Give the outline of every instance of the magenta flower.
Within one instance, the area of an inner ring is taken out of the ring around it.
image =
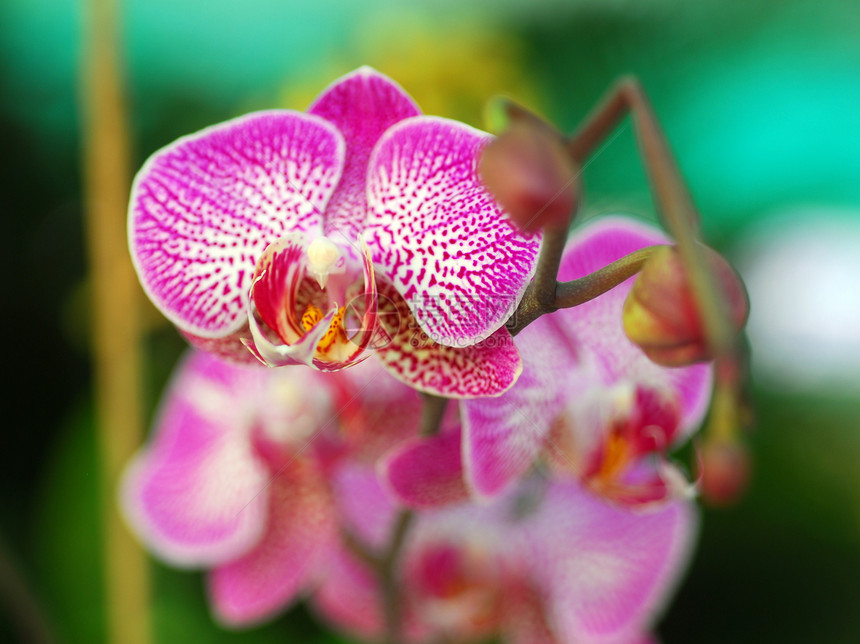
[[[585,482],[593,490],[620,502],[641,503],[661,499],[678,492],[678,478],[664,461],[649,456],[662,454],[697,428],[706,411],[711,389],[711,367],[707,363],[674,369],[657,366],[626,338],[622,328],[622,305],[632,285],[632,278],[605,294],[574,309],[561,310],[536,322],[517,337],[517,344],[527,361],[526,372],[511,392],[494,401],[468,401],[463,405],[464,444],[466,479],[479,496],[497,493],[528,468],[541,450]],[[579,229],[567,247],[559,272],[559,280],[577,279],[642,247],[667,242],[662,233],[629,219],[607,218]]]
[[[477,177],[477,159],[490,136],[454,121],[422,116],[413,101],[391,80],[364,67],[333,84],[303,113],[283,110],[253,113],[183,138],[151,156],[134,181],[129,214],[130,249],[140,280],[151,299],[194,345],[234,358],[248,355],[242,344],[269,366],[303,363],[324,371],[337,370],[360,361],[372,344],[379,346],[378,355],[392,375],[421,390],[456,397],[496,395],[514,384],[522,363],[504,325],[532,275],[539,237],[526,237],[513,228]]]
[[[693,504],[679,499],[645,515],[613,506],[587,493],[574,481],[551,481],[535,478],[511,493],[503,495],[488,505],[461,505],[421,515],[401,556],[399,584],[408,642],[481,641],[490,636],[501,636],[503,641],[518,644],[577,644],[610,643],[639,644],[650,641],[647,636],[686,565],[698,522]],[[312,600],[317,610],[329,621],[362,638],[378,641],[382,631],[381,600],[375,577],[348,549],[342,549]],[[367,543],[379,543],[392,525],[394,510],[372,476],[353,468],[342,471],[337,480],[337,497],[344,522]]]
[[[309,439],[329,424],[335,412],[332,392],[321,382],[308,387],[309,373],[233,366],[199,351],[184,359],[170,385],[157,420],[155,434],[149,446],[143,449],[127,470],[122,491],[122,505],[133,530],[155,554],[174,565],[210,569],[207,580],[214,614],[223,624],[242,625],[267,619],[312,585],[337,534],[331,496],[314,443],[306,450]]]
[[[126,470],[122,488],[122,507],[134,532],[155,555],[174,565],[207,569],[210,600],[216,618],[225,625],[242,626],[265,620],[285,608],[300,594],[310,591],[326,567],[339,535],[330,477],[342,462],[373,463],[384,451],[418,431],[421,397],[370,360],[345,373],[331,374],[233,364],[196,350],[181,361],[165,393],[149,445],[142,449]]]
[[[584,483],[591,490],[618,503],[639,504],[659,501],[690,490],[680,472],[663,455],[691,434],[704,417],[710,394],[712,368],[705,363],[683,368],[664,368],[653,363],[623,335],[621,309],[633,282],[629,280],[587,304],[542,317],[518,335],[515,342],[526,364],[520,380],[501,397],[461,401],[462,431],[407,442],[386,457],[381,469],[386,486],[403,502],[418,509],[456,501],[471,496],[490,497],[505,491],[543,456]],[[579,229],[569,244],[562,261],[559,280],[577,279],[639,248],[667,241],[654,229],[624,218],[608,218]]]

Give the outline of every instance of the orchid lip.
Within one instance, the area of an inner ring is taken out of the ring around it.
[[[363,269],[355,267],[343,248],[322,235],[310,241],[302,234],[289,234],[282,237],[267,248],[257,265],[256,276],[249,293],[248,310],[249,327],[253,342],[246,342],[246,346],[257,359],[270,367],[302,363],[324,371],[338,370],[361,360],[376,330],[377,324],[376,284],[368,249],[363,245]],[[359,330],[351,336],[347,329],[347,319],[360,318]],[[359,303],[360,313],[352,309],[353,303]]]

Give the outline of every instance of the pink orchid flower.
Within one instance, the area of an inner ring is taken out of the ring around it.
[[[252,354],[270,366],[304,363],[328,372],[357,363],[373,346],[391,374],[420,390],[453,397],[497,395],[514,384],[523,366],[504,324],[531,278],[540,238],[518,233],[477,178],[477,159],[491,136],[454,121],[421,115],[416,105],[393,81],[368,68],[362,68],[333,83],[304,113],[282,110],[253,113],[182,138],[151,156],[134,180],[129,212],[130,251],[142,285],[154,303],[198,347],[237,359]]]
[[[128,467],[122,487],[122,506],[133,530],[153,553],[173,565],[209,569],[208,586],[214,614],[221,623],[236,626],[252,624],[272,616],[313,585],[337,536],[334,508],[326,472],[331,451],[325,433],[335,433],[342,387],[323,375],[291,370],[271,370],[227,363],[203,352],[194,352],[182,361],[168,388],[157,419],[154,437]],[[368,409],[371,414],[379,403],[370,401]],[[393,383],[409,393],[407,386]]]
[[[583,490],[577,481],[533,479],[486,505],[464,504],[421,514],[400,556],[399,579],[406,640],[414,643],[444,641],[471,642],[497,635],[510,644],[642,644],[653,641],[647,636],[687,563],[697,527],[696,509],[688,500],[675,500],[650,513],[638,513],[608,504]],[[375,575],[349,550],[342,547],[311,602],[326,620],[365,640],[378,641],[382,632],[382,604]],[[394,509],[375,477],[357,468],[344,468],[337,477],[337,497],[343,521],[358,536],[370,544],[382,543],[394,520]]]
[[[225,625],[244,626],[262,621],[285,609],[297,596],[311,589],[327,563],[339,532],[329,476],[342,462],[373,463],[381,454],[417,431],[421,412],[421,395],[395,379],[373,359],[345,372],[330,374],[229,363],[203,351],[193,351],[181,361],[163,397],[152,438],[127,468],[121,490],[123,510],[134,532],[154,554],[173,565],[208,569],[209,595],[216,618]]]
[[[593,301],[540,318],[516,337],[516,344],[525,362],[523,374],[515,385],[500,397],[461,401],[462,431],[411,440],[390,453],[380,466],[385,485],[405,504],[423,509],[472,497],[491,497],[505,491],[543,456],[584,483],[589,490],[620,504],[644,505],[692,491],[680,471],[665,458],[665,454],[695,431],[705,414],[711,390],[712,369],[707,363],[681,368],[664,368],[653,363],[623,335],[621,310],[632,283],[632,278]],[[563,257],[559,280],[580,278],[639,248],[668,241],[659,231],[631,220],[613,216],[585,226],[572,237]]]

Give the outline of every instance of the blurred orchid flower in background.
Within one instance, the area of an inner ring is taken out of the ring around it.
[[[276,371],[233,365],[200,351],[189,354],[178,368],[165,394],[150,444],[144,447],[128,468],[122,491],[122,506],[132,528],[154,554],[175,565],[208,569],[207,585],[214,615],[223,623],[235,625],[255,623],[279,612],[312,584],[336,535],[334,508],[316,441],[307,450],[309,438],[326,427],[334,412],[335,394],[315,375],[288,369]]]
[[[153,155],[135,179],[129,214],[131,252],[141,281],[152,300],[194,345],[236,359],[252,354],[270,366],[304,363],[327,372],[361,361],[372,344],[390,373],[419,390],[455,397],[497,395],[515,383],[522,364],[504,326],[532,275],[540,237],[520,234],[509,222],[477,177],[477,158],[490,136],[452,120],[420,116],[417,106],[395,83],[367,67],[334,82],[313,104],[307,114],[287,110],[254,113],[183,138]]]
[[[422,514],[401,555],[399,583],[404,606],[406,642],[479,641],[494,636],[515,644],[617,643],[636,644],[652,641],[646,636],[687,564],[697,525],[695,506],[687,500],[673,500],[654,512],[644,514],[610,506],[587,492],[577,482],[533,477],[517,490],[502,495],[489,505],[463,504]],[[348,548],[343,547],[311,602],[326,620],[354,635],[376,642],[383,630],[382,600],[375,576]],[[368,543],[381,543],[391,528],[395,510],[370,470],[345,466],[334,479],[342,522]]]
[[[355,462],[372,462],[385,450],[418,427],[421,400],[415,392],[387,375],[377,363],[358,366],[364,377],[360,390],[358,375],[345,380],[340,374],[309,374],[302,370],[271,370],[229,363],[204,352],[192,351],[179,366],[164,396],[152,438],[128,467],[122,491],[122,506],[133,530],[153,553],[173,565],[209,569],[208,584],[214,613],[224,624],[245,625],[261,621],[284,609],[318,577],[338,532],[329,480],[331,468],[346,457]]]
[[[511,390],[499,397],[461,401],[462,434],[449,432],[408,442],[387,456],[382,466],[383,478],[401,501],[413,507],[425,507],[457,501],[468,496],[491,497],[510,489],[543,454],[561,470],[583,482],[589,490],[617,503],[638,505],[667,499],[690,491],[683,475],[665,456],[687,438],[701,423],[710,400],[712,368],[709,363],[671,369],[654,364],[624,335],[621,312],[633,282],[632,278],[590,302],[542,317],[519,334],[514,341],[525,362],[523,375]],[[614,217],[587,224],[574,233],[562,260],[560,280],[577,279],[637,249],[667,241],[659,231],[630,219]]]

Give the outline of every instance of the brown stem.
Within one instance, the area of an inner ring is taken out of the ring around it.
[[[701,236],[697,211],[648,98],[638,81],[633,78],[623,78],[568,140],[568,151],[575,161],[582,162],[627,114],[631,115],[644,165],[659,214],[676,241],[682,260],[689,273],[698,306],[702,314],[711,351],[718,362],[728,360],[737,353],[736,337],[727,314],[727,306],[702,255],[697,248],[697,241]]]
[[[535,274],[515,312],[508,322],[507,327],[512,336],[516,335],[539,317],[555,310],[557,277],[560,264],[567,237],[567,226],[558,228],[544,230]]]
[[[678,238],[684,221],[688,230],[691,226],[696,232],[698,227],[698,216],[689,193],[669,148],[665,135],[657,120],[646,94],[637,79],[630,77],[620,79],[568,140],[568,151],[575,162],[582,164],[597,147],[620,123],[629,113],[632,117],[637,136],[658,208],[666,217],[669,230]]]
[[[646,261],[660,245],[656,245],[640,249],[590,274],[571,281],[560,283],[556,286],[555,309],[574,307],[593,299],[615,287],[639,272]]]
[[[536,289],[531,297],[524,296],[523,302],[509,323],[508,328],[512,335],[519,333],[522,329],[542,315],[564,308],[571,308],[593,299],[615,287],[639,272],[647,259],[660,245],[640,249],[590,274],[574,280],[558,283],[554,279],[543,281],[540,289]],[[546,286],[552,286],[551,296],[549,290]]]
[[[108,641],[141,644],[149,641],[148,614],[148,563],[143,552],[125,528],[118,511],[115,491],[121,471],[143,439],[140,375],[141,371],[139,289],[127,251],[125,219],[130,181],[129,163],[130,147],[119,60],[119,0],[91,0],[85,4],[84,26],[86,31],[81,66],[80,93],[83,145],[83,167],[89,271],[93,288],[93,350],[94,382],[101,475],[101,509],[103,525],[103,558]]]

